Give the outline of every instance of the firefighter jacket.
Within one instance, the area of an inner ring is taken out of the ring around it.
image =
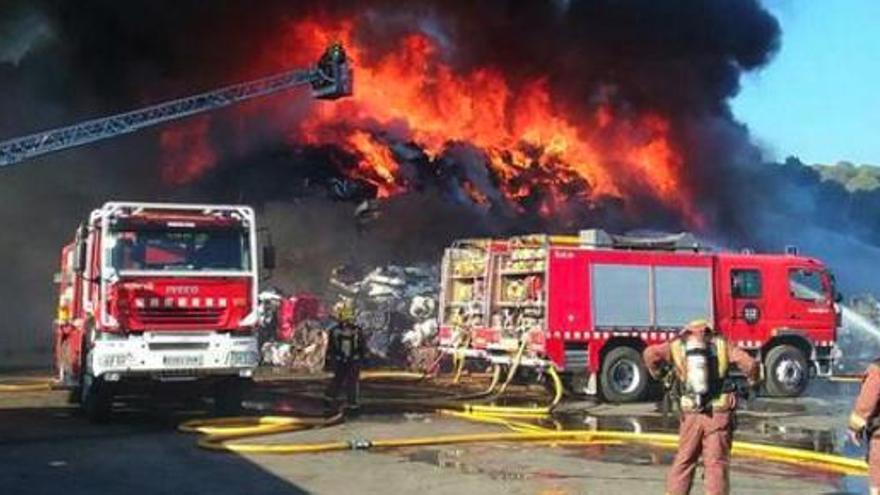
[[[878,409],[880,405],[880,361],[876,361],[868,367],[864,376],[859,394],[855,401],[854,407],[850,415],[848,423],[849,428],[855,432],[860,433],[867,429],[871,435],[877,430],[880,425],[878,419]]]
[[[335,324],[330,330],[328,346],[328,353],[331,361],[335,363],[347,363],[360,361],[364,359],[365,355],[365,344],[361,328],[357,324],[341,321]]]
[[[696,398],[685,390],[681,395],[681,412],[694,412],[706,409],[721,412],[732,411],[736,405],[735,387],[728,378],[729,366],[734,365],[745,374],[750,384],[757,383],[759,376],[759,368],[757,362],[743,350],[735,346],[730,346],[724,337],[717,335],[711,335],[708,340],[709,360],[709,390],[705,408],[698,407]],[[680,384],[687,384],[687,370],[684,338],[678,337],[666,343],[649,346],[644,352],[644,359],[649,372],[655,379],[660,373],[660,369],[663,364],[671,364]]]

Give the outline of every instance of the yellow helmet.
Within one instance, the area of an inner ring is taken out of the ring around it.
[[[686,334],[691,332],[700,331],[706,332],[706,334],[712,333],[714,331],[709,321],[705,319],[695,319],[686,324],[681,330],[681,334]]]
[[[351,322],[355,320],[355,310],[353,301],[349,300],[343,300],[336,303],[333,307],[333,317],[340,321]]]

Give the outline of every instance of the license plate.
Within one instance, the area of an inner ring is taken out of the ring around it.
[[[203,365],[203,357],[196,355],[175,355],[171,356],[163,356],[163,363],[165,366],[184,367],[197,367]]]

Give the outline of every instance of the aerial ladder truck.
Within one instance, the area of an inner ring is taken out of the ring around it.
[[[56,277],[59,290],[57,313],[53,331],[54,362],[59,387],[71,389],[71,397],[80,403],[90,420],[108,419],[116,397],[144,389],[151,391],[165,385],[211,392],[216,408],[225,414],[241,405],[241,397],[258,363],[259,267],[271,269],[274,264],[271,245],[258,252],[256,219],[252,208],[242,205],[169,204],[117,201],[104,204],[85,218],[61,253],[61,268]],[[38,156],[67,149],[306,85],[315,99],[335,100],[352,94],[352,71],[341,43],[331,44],[314,67],[286,72],[131,111],[0,142],[0,168]]]

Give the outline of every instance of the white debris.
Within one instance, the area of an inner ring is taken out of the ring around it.
[[[436,311],[439,288],[439,268],[435,265],[422,264],[410,266],[389,265],[374,268],[362,276],[358,276],[349,266],[335,270],[330,283],[341,291],[340,297],[350,298],[355,301],[357,309],[357,320],[367,334],[367,347],[373,355],[390,361],[394,364],[412,363],[415,350],[428,344],[437,332]]]

